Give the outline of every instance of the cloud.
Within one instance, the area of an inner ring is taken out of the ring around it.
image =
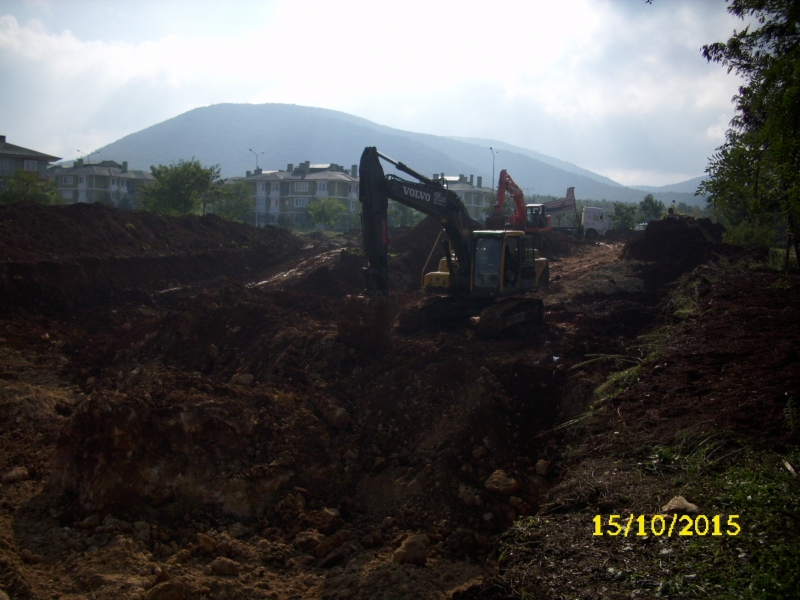
[[[111,2],[28,4],[0,17],[0,66],[5,84],[0,89],[0,112],[9,141],[68,158],[77,147],[87,151],[195,107],[222,102],[287,102],[342,110],[394,127],[435,134],[494,138],[549,154],[605,174],[646,173],[662,178],[700,174],[732,115],[730,101],[738,82],[717,65],[707,65],[698,52],[702,44],[727,38],[735,24],[720,2],[643,2],[586,0],[493,2],[490,14],[482,1],[430,2],[410,0],[400,5],[363,0],[335,3],[310,0],[302,5],[287,2],[218,4],[171,2],[147,3]]]

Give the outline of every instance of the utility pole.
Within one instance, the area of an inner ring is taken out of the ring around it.
[[[495,151],[491,146],[490,149],[491,153],[492,152],[493,157],[493,161],[492,182],[492,191],[494,192],[495,170],[495,157],[498,152],[499,154],[499,150]]]

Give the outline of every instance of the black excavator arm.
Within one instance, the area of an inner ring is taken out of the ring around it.
[[[448,252],[447,259],[452,275],[450,292],[468,292],[472,263],[474,239],[470,217],[458,196],[439,182],[425,177],[402,163],[393,160],[378,152],[375,147],[366,147],[361,156],[359,198],[362,205],[362,225],[364,250],[368,265],[365,271],[367,295],[381,294],[388,297],[388,261],[387,212],[389,199],[419,211],[438,220],[444,229],[457,260],[457,265],[453,265]],[[394,165],[397,169],[414,177],[419,182],[410,182],[391,175],[385,175],[380,158]]]

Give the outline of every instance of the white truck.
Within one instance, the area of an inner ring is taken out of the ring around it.
[[[580,218],[578,214],[574,192],[574,187],[569,187],[564,198],[554,200],[544,205],[553,223],[553,229],[568,232],[575,232],[579,235],[591,239],[605,235],[611,225],[602,208],[590,207],[584,207]]]
[[[581,228],[584,236],[588,239],[593,239],[599,236],[605,236],[606,232],[610,227],[609,219],[605,216],[602,208],[590,207],[584,207],[582,212],[581,223]]]

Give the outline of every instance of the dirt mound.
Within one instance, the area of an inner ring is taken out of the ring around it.
[[[174,217],[141,211],[124,211],[99,203],[79,203],[63,206],[46,206],[31,202],[0,206],[0,262],[55,260],[77,257],[132,257],[186,254],[224,249],[237,249],[281,240],[291,244],[295,238],[289,231],[269,226],[261,229],[220,218],[215,215]]]
[[[645,261],[660,261],[684,264],[690,263],[698,264],[707,258],[720,242],[715,236],[716,230],[706,218],[703,223],[690,218],[666,219],[649,222],[644,232],[630,239],[623,249],[622,257]]]
[[[77,204],[65,206],[44,206],[36,204],[15,204],[0,208],[0,305],[60,308],[77,305],[90,305],[106,301],[110,295],[124,293],[135,297],[152,294],[153,289],[171,287],[216,277],[245,277],[284,260],[301,248],[301,242],[288,231],[272,227],[260,229],[222,219],[214,215],[174,217],[144,212],[124,211],[101,204]]]

